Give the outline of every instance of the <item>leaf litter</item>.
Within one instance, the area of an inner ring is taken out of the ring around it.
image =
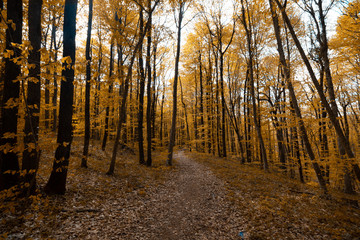
[[[154,166],[150,168],[138,164],[137,156],[127,150],[118,157],[115,175],[111,176],[105,175],[110,158],[111,148],[104,152],[97,148],[98,144],[91,146],[92,152],[88,159],[89,169],[80,168],[82,145],[75,141],[72,147],[72,157],[69,168],[66,194],[62,196],[47,196],[41,192],[32,199],[31,205],[24,209],[20,202],[16,205],[8,205],[16,209],[8,212],[4,203],[0,215],[0,238],[17,239],[360,239],[360,211],[335,200],[323,200],[315,188],[306,186],[273,174],[268,174],[250,167],[242,165],[231,159],[222,159],[203,154],[197,154],[178,151],[175,155],[175,167],[165,167],[166,151],[153,153]],[[51,169],[53,152],[49,150],[43,153],[38,179],[39,187],[44,186]]]

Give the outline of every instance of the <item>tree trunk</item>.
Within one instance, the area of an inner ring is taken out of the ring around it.
[[[57,109],[58,89],[58,84],[57,82],[58,78],[57,74],[57,70],[55,68],[54,72],[53,83],[54,84],[53,89],[52,103],[53,107],[53,120],[52,131],[55,132],[56,132],[57,128]],[[59,48],[56,41],[56,34],[57,28],[55,22],[56,19],[54,15],[52,22],[52,36],[51,36],[54,47],[55,52],[53,62],[55,63],[57,62],[58,54],[58,50]]]
[[[169,144],[168,151],[168,158],[166,163],[168,166],[172,166],[173,150],[175,144],[176,126],[177,104],[177,85],[179,74],[179,63],[180,59],[181,41],[182,19],[183,21],[185,2],[180,2],[179,5],[178,26],[177,25],[178,30],[177,35],[177,48],[175,62],[175,69],[173,87],[173,100],[172,119],[172,123],[171,127]]]
[[[222,111],[221,116],[222,114],[221,125],[221,130],[222,136],[221,134],[222,140],[222,157],[227,157],[226,138],[226,118],[225,111],[226,111],[225,107],[224,80],[224,53],[222,52],[220,52],[220,85],[221,103],[221,107]],[[220,47],[220,51],[222,51],[222,47]],[[223,44],[219,45],[222,46],[222,45]]]
[[[98,54],[99,58],[98,62],[98,66],[97,70],[99,75],[98,76],[96,83],[95,95],[94,108],[95,112],[95,116],[98,116],[100,112],[100,105],[99,107],[100,99],[101,81],[101,70],[103,54],[102,53],[102,44],[100,36],[99,39],[99,50]],[[95,139],[100,140],[100,131],[98,128],[99,124],[98,120],[95,120],[94,129],[95,127],[94,135],[95,133]]]
[[[48,182],[45,187],[45,192],[49,194],[64,194],[66,189],[66,181],[69,162],[71,144],[72,140],[72,124],[73,104],[74,84],[73,86],[74,76],[75,53],[76,49],[75,43],[76,29],[76,16],[78,0],[66,0],[65,2],[63,36],[63,57],[68,57],[71,62],[70,64],[66,62],[63,65],[62,76],[67,80],[61,82],[59,115],[59,125],[57,139],[57,143],[58,145],[55,154],[55,158],[52,171]]]
[[[139,158],[139,163],[141,164],[145,164],[144,149],[143,125],[144,115],[144,103],[145,81],[145,74],[143,62],[143,44],[141,41],[140,45],[139,54],[139,67],[140,73],[139,100],[138,121],[138,136]],[[143,35],[144,30],[143,21],[143,11],[144,10],[140,9],[140,30],[138,34]]]
[[[148,167],[152,165],[152,158],[151,154],[152,150],[152,137],[151,116],[151,109],[152,101],[151,84],[152,80],[151,61],[151,48],[152,36],[151,34],[152,22],[151,1],[152,0],[148,0],[149,17],[148,18],[150,28],[147,32],[147,46],[146,65],[148,77],[147,88],[147,109],[146,113],[147,131],[147,159],[146,164]]]
[[[2,125],[0,133],[0,145],[4,147],[6,145],[7,147],[2,150],[0,154],[0,190],[8,189],[18,184],[19,176],[19,166],[18,157],[15,149],[17,144],[17,125],[18,103],[14,105],[10,103],[13,101],[18,102],[20,87],[19,81],[15,81],[21,74],[21,66],[12,61],[12,57],[8,58],[5,58],[5,68],[3,92],[1,119]],[[15,27],[16,28],[10,27],[6,29],[6,49],[14,52],[13,58],[20,57],[22,51],[12,46],[12,43],[18,44],[22,44],[22,30],[23,18],[22,13],[23,9],[22,4],[23,6],[22,0],[9,0],[7,3],[7,12],[8,20],[11,20]],[[4,135],[9,133],[14,135],[9,138]],[[6,171],[14,171],[11,173]]]
[[[81,167],[87,168],[87,160],[89,147],[90,137],[90,100],[91,78],[91,62],[90,49],[92,25],[93,7],[93,0],[89,0],[89,6],[88,27],[87,33],[86,48],[86,54],[85,52],[86,60],[86,77],[85,98],[85,130],[84,143],[83,154],[81,162]]]
[[[186,104],[183,97],[183,91],[181,79],[179,77],[180,89],[181,102],[182,104],[184,109],[184,113],[185,123],[186,133],[187,139],[186,139],[190,147],[190,152],[191,150],[191,146],[190,141],[191,141],[190,137],[190,133],[188,121],[188,117]]]
[[[40,109],[40,94],[41,90],[40,77],[40,53],[39,51],[41,47],[41,16],[42,0],[30,0],[29,3],[28,15],[29,27],[29,39],[33,48],[29,55],[29,64],[33,64],[34,68],[29,68],[29,73],[27,93],[27,116],[25,120],[24,141],[25,149],[23,153],[22,168],[26,173],[24,180],[26,195],[33,194],[35,193],[36,185],[36,173],[39,164],[40,150],[38,146],[39,119]],[[29,187],[25,186],[29,183]]]
[[[109,78],[108,101],[106,109],[105,124],[105,130],[102,145],[102,150],[105,151],[106,147],[109,129],[110,102],[111,102],[113,89],[113,79],[112,79],[114,64],[114,60],[113,51],[114,45],[115,44],[111,43],[110,50],[110,61]]]
[[[164,111],[165,95],[165,84],[163,84],[163,90],[161,103],[160,112],[160,129],[159,134],[160,136],[159,135],[160,141],[160,146],[163,146],[163,125]]]

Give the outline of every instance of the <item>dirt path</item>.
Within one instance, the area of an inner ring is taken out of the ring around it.
[[[54,226],[54,232],[48,237],[58,239],[123,239],[130,240],[134,239],[165,240],[192,239],[196,240],[207,239],[241,239],[238,235],[242,228],[243,219],[231,204],[225,200],[225,194],[224,183],[213,175],[211,171],[202,165],[190,159],[183,152],[179,152],[174,156],[177,166],[176,170],[171,172],[168,180],[161,185],[143,194],[139,194],[140,189],[125,196],[109,195],[105,198],[99,193],[98,199],[90,200],[95,203],[88,207],[97,210],[89,212],[85,211],[75,211],[60,213],[57,217],[60,223],[58,226]],[[68,203],[69,207],[76,209],[76,205],[82,201],[81,196],[73,203]]]
[[[223,182],[217,178],[206,168],[202,165],[190,159],[182,152],[178,152],[175,156],[178,165],[178,169],[171,178],[165,185],[161,186],[158,190],[148,201],[144,202],[144,211],[145,217],[139,220],[139,228],[148,234],[142,235],[148,239],[241,239],[237,236],[241,228],[239,221],[239,217],[234,209],[225,199],[225,194]],[[133,235],[136,239],[137,234]]]

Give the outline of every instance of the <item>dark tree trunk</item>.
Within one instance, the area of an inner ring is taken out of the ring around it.
[[[140,43],[139,58],[139,64],[138,62],[140,73],[139,100],[138,121],[138,136],[139,158],[139,163],[141,164],[145,164],[144,149],[143,125],[144,115],[144,103],[145,81],[145,74],[143,62],[143,45],[144,44]],[[140,30],[139,35],[143,35],[144,30],[143,21],[143,11],[144,10],[140,9]]]
[[[58,93],[57,72],[56,70],[54,71],[53,84],[54,84],[53,89],[52,103],[53,105],[53,122],[52,131],[55,132],[56,132],[57,128],[57,105]],[[55,22],[56,19],[54,15],[52,25],[52,36],[51,36],[54,47],[55,52],[53,62],[55,63],[57,62],[58,54],[58,50],[59,48],[56,41],[56,34],[57,28]]]
[[[200,133],[201,145],[201,152],[204,152],[205,150],[205,135],[204,130],[205,132],[204,125],[204,112],[203,93],[203,78],[202,67],[202,63],[201,52],[199,55],[199,75],[200,99],[200,106],[199,110],[200,118],[200,129],[201,135]]]
[[[222,147],[222,157],[227,157],[226,137],[226,119],[225,110],[226,112],[225,106],[224,79],[224,53],[222,52],[220,52],[220,86],[221,102],[221,106],[222,114],[221,112],[222,117],[221,122],[221,127]],[[222,47],[220,47],[220,51],[222,51]]]
[[[50,125],[50,113],[49,109],[50,103],[50,80],[48,79],[50,75],[50,71],[47,71],[48,74],[47,75],[45,81],[45,91],[44,95],[45,101],[45,107],[44,105],[45,111],[45,129],[49,129]]]
[[[99,55],[98,66],[97,70],[99,74],[98,79],[97,77],[96,82],[95,97],[94,106],[95,116],[98,116],[100,112],[100,105],[99,107],[100,102],[100,98],[101,82],[101,75],[100,75],[102,64],[102,44],[100,41],[99,51]],[[100,130],[98,129],[99,123],[97,119],[94,124],[95,131],[94,129],[94,131],[95,139],[100,140]]]
[[[199,137],[198,120],[198,88],[197,77],[196,68],[195,68],[194,78],[195,84],[194,82],[195,88],[195,97],[194,112],[193,116],[194,115],[193,119],[194,123],[194,131],[195,149],[197,151],[199,151],[199,143],[198,145]]]
[[[153,95],[151,107],[151,112],[152,130],[152,138],[153,138],[157,137],[155,135],[156,126],[155,128],[156,118],[156,110],[158,101],[158,92],[156,88],[157,81],[156,83],[157,75],[156,67],[157,55],[157,42],[154,42],[153,51],[154,51],[153,66],[153,83],[152,88],[153,92],[152,95]]]
[[[1,117],[2,127],[0,133],[0,145],[3,146],[7,145],[6,149],[2,150],[0,154],[0,190],[8,189],[18,184],[19,176],[19,163],[17,154],[15,150],[17,143],[17,123],[18,105],[14,106],[7,106],[9,100],[17,101],[19,97],[20,86],[19,81],[14,81],[21,75],[21,66],[13,62],[11,58],[5,58],[5,68]],[[6,49],[14,52],[13,57],[20,57],[22,51],[12,46],[12,43],[21,44],[22,42],[22,30],[23,18],[22,13],[23,9],[22,4],[22,0],[9,0],[7,3],[7,12],[8,20],[11,20],[15,25],[15,29],[11,27],[6,29]],[[14,134],[10,137],[3,136],[8,133]],[[4,173],[8,171],[15,171],[15,173]]]
[[[177,25],[178,30],[177,35],[177,48],[175,62],[175,69],[173,87],[173,101],[172,118],[172,122],[170,134],[168,153],[168,158],[166,163],[168,166],[172,166],[173,150],[175,144],[176,126],[177,104],[177,85],[179,74],[179,67],[181,43],[181,38],[182,22],[184,14],[185,9],[185,2],[180,2],[179,5],[178,26]]]
[[[113,51],[114,45],[115,44],[111,43],[110,50],[110,60],[109,79],[108,100],[108,101],[106,109],[105,124],[105,128],[103,140],[102,145],[102,150],[105,151],[106,147],[109,129],[110,102],[111,102],[113,89],[113,79],[112,79],[114,64],[114,60]]]
[[[25,149],[23,153],[22,169],[27,171],[24,179],[26,195],[33,194],[35,193],[36,185],[36,173],[38,166],[40,151],[38,147],[39,118],[40,108],[40,94],[41,90],[40,77],[40,53],[39,51],[41,47],[41,16],[42,0],[30,0],[29,3],[28,15],[29,29],[29,39],[33,48],[29,55],[29,64],[33,64],[34,68],[29,68],[29,73],[27,93],[27,115],[25,120],[24,141]],[[32,148],[29,144],[33,144]],[[29,187],[26,187],[28,183]]]
[[[160,112],[160,131],[159,133],[160,137],[159,135],[160,141],[160,145],[163,146],[163,128],[164,122],[163,124],[164,113],[163,109],[164,111],[165,95],[165,85],[164,83],[163,90],[161,103]]]
[[[89,147],[90,137],[90,100],[91,78],[91,62],[90,49],[92,25],[93,7],[93,0],[89,0],[89,6],[88,27],[87,33],[86,50],[86,54],[85,52],[86,60],[86,78],[85,99],[85,130],[84,143],[83,154],[81,162],[81,167],[87,168],[87,160]]]
[[[45,187],[46,194],[64,194],[66,189],[66,181],[69,162],[71,144],[72,140],[72,125],[73,103],[74,87],[73,83],[74,77],[74,71],[73,67],[75,63],[75,54],[76,48],[75,44],[76,28],[76,15],[78,0],[66,0],[65,2],[63,36],[63,56],[69,58],[70,64],[66,62],[63,65],[62,76],[67,80],[61,82],[60,98],[59,123],[57,142],[58,145],[55,154],[55,158],[52,171],[48,182]]]
[[[186,133],[187,139],[186,139],[190,147],[190,152],[191,150],[190,137],[190,133],[188,121],[187,109],[186,104],[183,97],[183,91],[181,79],[179,77],[180,89],[181,102],[182,104],[184,109],[184,113],[185,123]]]
[[[220,119],[220,104],[219,95],[220,91],[219,86],[219,74],[218,61],[218,57],[217,53],[214,53],[215,57],[215,68],[216,72],[215,80],[216,84],[215,97],[215,102],[214,102],[216,105],[215,110],[216,108],[216,135],[215,140],[216,138],[216,144],[218,151],[218,156],[221,157],[222,157],[222,148],[221,142],[222,138],[221,138]]]
[[[147,88],[147,109],[146,113],[147,129],[147,158],[146,165],[151,167],[152,163],[152,138],[151,117],[151,111],[152,97],[151,89],[152,75],[150,57],[151,59],[151,46],[152,38],[151,33],[152,21],[151,4],[151,0],[148,0],[149,18],[148,16],[149,26],[150,26],[148,31],[147,32],[147,46],[146,65],[148,77]]]

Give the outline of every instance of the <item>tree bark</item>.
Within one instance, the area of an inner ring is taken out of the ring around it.
[[[53,84],[54,84],[53,89],[52,103],[53,107],[53,120],[52,131],[55,132],[56,132],[57,128],[57,109],[58,89],[58,85],[57,81],[58,79],[57,72],[56,70],[54,71]],[[53,62],[56,63],[58,59],[58,53],[59,47],[56,41],[56,35],[57,27],[55,21],[56,19],[54,15],[52,22],[52,36],[51,36],[54,46],[55,53],[54,56]]]
[[[148,16],[149,26],[150,26],[148,31],[147,32],[147,46],[146,65],[148,77],[147,88],[147,109],[146,113],[147,131],[147,159],[146,164],[148,167],[152,165],[152,137],[151,116],[151,107],[152,103],[151,90],[152,75],[150,57],[151,59],[151,48],[152,36],[151,34],[152,22],[151,1],[152,0],[148,0],[149,18]]]
[[[75,41],[76,31],[76,16],[78,0],[66,0],[65,2],[63,36],[63,56],[68,58],[72,63],[64,62],[63,66],[62,75],[64,79],[61,83],[60,97],[59,124],[57,139],[57,143],[58,145],[55,154],[55,158],[52,171],[48,182],[45,187],[45,192],[49,194],[64,194],[66,190],[66,182],[72,138],[72,122],[73,106],[74,84],[73,85],[74,77],[75,51],[76,51]]]
[[[139,63],[140,77],[139,96],[139,100],[138,121],[138,136],[139,158],[139,163],[141,164],[145,164],[144,147],[143,127],[144,113],[144,103],[145,81],[145,75],[143,59],[143,44],[141,41],[140,45],[139,54]],[[144,30],[143,21],[143,11],[144,10],[140,9],[140,28],[139,35],[143,35]]]
[[[14,81],[21,75],[21,66],[12,61],[12,57],[20,57],[21,53],[20,49],[12,46],[12,43],[18,44],[22,44],[22,30],[23,18],[22,13],[23,9],[22,4],[23,6],[22,0],[9,0],[7,3],[7,12],[8,20],[11,20],[14,25],[15,23],[15,28],[11,27],[11,24],[6,30],[6,50],[13,51],[14,55],[9,58],[5,58],[5,68],[1,117],[2,127],[0,133],[0,145],[7,147],[0,152],[0,190],[8,189],[17,185],[19,178],[19,166],[18,157],[16,152],[17,140],[17,123],[18,105],[20,86],[19,81]],[[12,135],[9,137],[5,136],[8,132]],[[15,104],[11,102],[15,100]]]
[[[89,0],[89,6],[88,27],[87,33],[86,48],[86,54],[85,52],[86,60],[86,77],[85,98],[85,130],[84,143],[83,154],[81,162],[81,167],[87,168],[87,160],[89,147],[90,137],[90,100],[91,78],[91,62],[90,49],[92,25],[93,9],[93,0]]]
[[[30,0],[29,3],[28,15],[29,27],[29,39],[33,48],[30,53],[28,60],[29,64],[33,64],[34,68],[29,68],[29,73],[26,105],[27,103],[27,116],[25,120],[24,139],[25,149],[23,153],[22,169],[27,171],[24,179],[24,183],[26,195],[33,194],[35,193],[36,185],[36,173],[39,164],[40,150],[38,146],[39,119],[40,109],[40,94],[41,90],[40,77],[40,53],[39,51],[41,47],[41,16],[42,0]],[[25,186],[29,183],[29,187]],[[31,143],[34,146],[30,146]]]
[[[105,124],[105,130],[102,145],[102,150],[105,151],[107,142],[109,127],[110,103],[112,98],[113,86],[113,79],[112,79],[114,64],[114,60],[113,51],[114,45],[112,41],[110,48],[110,61],[109,78],[108,101],[106,109]]]
[[[182,24],[185,8],[184,10],[185,4],[185,2],[180,2],[179,5],[178,21],[177,32],[177,48],[175,62],[175,69],[173,87],[173,103],[172,116],[172,120],[168,150],[168,157],[165,165],[172,166],[173,153],[173,149],[175,144],[176,126],[177,106],[177,86],[179,75],[179,63],[180,59],[181,41],[181,36]]]

